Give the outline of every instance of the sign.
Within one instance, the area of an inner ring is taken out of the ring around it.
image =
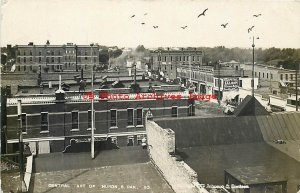
[[[238,89],[238,79],[236,78],[225,78],[223,79],[224,83],[224,90],[231,90]]]
[[[77,138],[79,139],[74,139],[76,143],[89,142],[91,142],[91,138]],[[98,137],[94,137],[94,141],[106,141],[104,138]]]

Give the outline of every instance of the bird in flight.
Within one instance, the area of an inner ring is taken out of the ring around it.
[[[198,15],[198,18],[203,15],[204,16],[205,16],[205,12],[209,9],[207,7],[202,13]]]
[[[135,15],[132,15],[131,18],[135,17]]]
[[[258,36],[256,39],[260,39]]]
[[[158,26],[153,26],[154,29],[158,28]]]
[[[149,13],[144,13],[144,15],[147,15]]]
[[[225,27],[229,24],[227,23],[226,24],[222,24],[220,25],[224,28],[227,28]]]
[[[141,23],[143,25],[146,23],[143,23],[145,22]]]
[[[180,28],[185,29],[189,26],[184,26]]]
[[[253,17],[258,17],[262,15],[263,14],[259,14],[255,15],[254,13]]]
[[[248,28],[248,32],[249,34],[251,30],[252,32],[252,30],[254,27],[255,26],[250,26],[252,27]]]

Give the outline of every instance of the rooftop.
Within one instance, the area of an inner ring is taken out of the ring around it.
[[[36,157],[34,161],[35,162],[31,185],[29,192],[47,192],[56,193],[67,192],[78,193],[87,192],[94,193],[98,192],[113,193],[158,193],[162,192],[167,193],[174,193],[174,192],[152,164],[150,162],[146,149],[144,149],[140,146],[131,146],[127,147],[122,147],[119,149],[100,151],[93,160],[90,157],[90,153],[61,153],[41,154]],[[6,184],[2,185],[4,192],[8,192],[10,190],[17,190],[11,187],[18,187],[18,177],[12,178],[6,175],[4,176],[6,180],[1,180]],[[14,180],[14,186],[9,186],[8,183],[12,181],[7,180]]]
[[[249,116],[233,117],[235,116],[212,118],[188,117],[173,119],[164,118],[160,119],[155,119],[155,122],[163,128],[171,128],[175,133],[177,152],[189,166],[190,166],[198,173],[198,182],[206,184],[211,184],[224,185],[224,170],[230,171],[234,174],[239,175],[239,179],[244,180],[245,183],[263,183],[269,181],[287,180],[288,192],[295,192],[300,179],[300,159],[299,161],[300,154],[299,150],[300,142],[300,113],[294,112],[286,112],[284,113],[274,113],[270,115],[256,116]],[[284,140],[287,144],[279,144],[274,142],[279,139]],[[244,170],[252,170],[243,174]]]

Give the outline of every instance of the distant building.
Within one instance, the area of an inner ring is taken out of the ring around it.
[[[177,72],[176,68],[181,65],[186,65],[187,67],[190,63],[193,66],[198,66],[202,65],[203,51],[196,49],[198,48],[190,49],[186,49],[176,50],[172,50],[168,48],[167,50],[160,49],[153,51],[151,51],[151,62],[152,60],[151,70],[152,70],[158,73],[163,77],[173,80],[177,78]]]
[[[281,92],[280,87],[285,88],[295,88],[296,82],[296,71],[294,70],[285,69],[281,67],[277,68],[279,67],[270,66],[262,64],[255,64],[254,73],[255,71],[255,77],[258,78],[259,82],[259,86],[264,87],[269,87],[271,91],[272,94],[276,94]],[[241,64],[241,68],[243,69],[243,75],[246,76],[252,77],[252,64]]]
[[[238,93],[239,79],[241,76],[241,70],[239,65],[240,64],[234,61],[226,62],[220,63],[220,69],[217,64],[216,66],[194,66],[190,67],[185,65],[181,65],[177,67],[177,77],[180,78],[182,83],[186,85],[189,84],[190,80],[195,88],[195,91],[204,94],[214,94],[218,95],[220,90],[220,99],[226,98],[226,95],[230,93],[230,97],[234,97],[231,91],[236,91],[236,96]]]
[[[77,45],[72,43],[68,43],[63,45],[50,45],[49,41],[44,45],[35,45],[31,42],[27,45],[16,45],[16,72],[27,72],[38,71],[41,65],[42,70],[55,72],[66,71],[71,70],[69,71],[79,70],[83,68],[87,69],[92,64],[99,64],[99,46],[97,45],[89,46],[91,45]]]

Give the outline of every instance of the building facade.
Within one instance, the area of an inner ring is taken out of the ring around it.
[[[7,100],[7,126],[6,130],[7,152],[15,152],[18,148],[18,131],[20,127],[20,121],[18,121],[17,102],[20,99],[22,104],[21,125],[24,142],[29,142],[32,149],[38,153],[62,152],[73,143],[77,144],[90,142],[92,118],[91,101],[84,95],[72,92],[72,93],[64,92],[62,98],[57,95],[15,96]],[[162,88],[157,90],[166,90],[163,94],[179,95],[183,97],[179,100],[175,100],[172,98],[165,98],[161,100],[150,98],[138,98],[136,93],[129,93],[127,89],[120,89],[98,90],[99,96],[95,96],[94,102],[95,128],[95,142],[106,141],[109,137],[117,146],[135,145],[139,145],[142,139],[146,134],[144,125],[146,113],[152,112],[153,117],[174,117],[193,116],[195,111],[194,102],[183,96],[187,96],[187,92],[173,89]],[[113,93],[117,98],[99,98],[104,91]],[[128,101],[118,97],[123,95],[128,95]],[[154,94],[146,92],[142,94]]]
[[[239,63],[231,61],[232,62],[228,62],[220,63],[219,66],[194,66],[190,67],[190,66],[181,65],[177,67],[177,75],[181,80],[182,83],[186,85],[190,82],[192,83],[194,87],[196,92],[203,94],[213,94],[218,95],[220,92],[220,100],[228,94],[232,95],[232,90],[237,92],[239,84],[239,79],[241,76],[241,71]]]
[[[163,77],[173,80],[177,78],[177,66],[182,65],[187,65],[191,64],[193,66],[198,66],[202,65],[203,52],[202,51],[197,49],[198,48],[188,49],[172,50],[168,48],[167,50],[161,50],[163,49],[156,50],[151,52],[151,62],[152,60],[151,70],[157,72]]]
[[[35,72],[41,69],[43,71],[57,72],[66,71],[71,70],[69,71],[79,70],[83,68],[87,69],[89,66],[99,64],[99,45],[77,45],[72,43],[68,43],[65,45],[52,45],[48,42],[44,45],[35,45],[31,42],[27,45],[16,45],[16,55],[15,72]]]

